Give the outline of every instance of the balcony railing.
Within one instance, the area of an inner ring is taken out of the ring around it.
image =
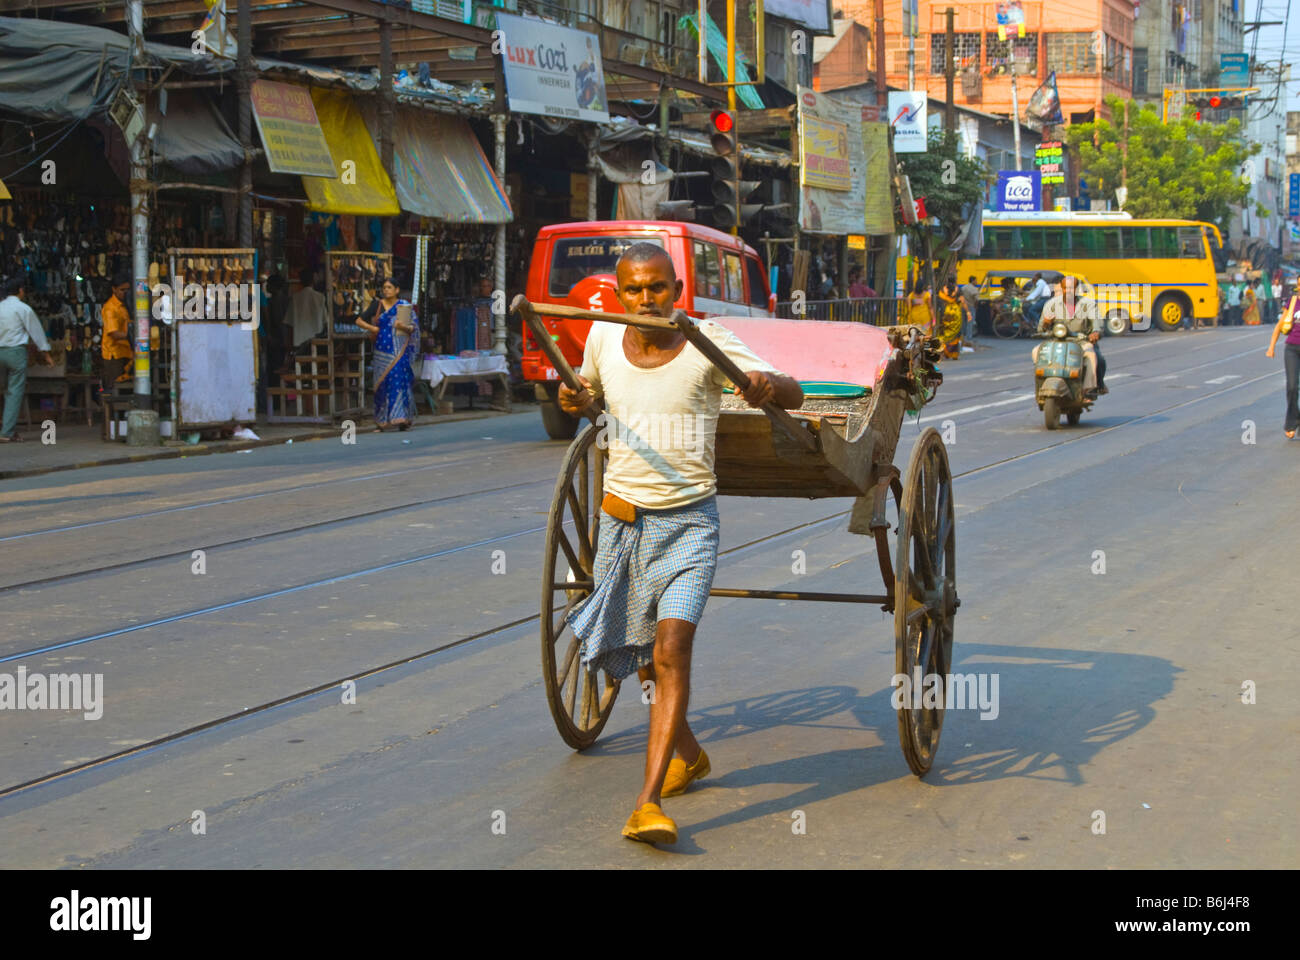
[[[877,326],[889,326],[897,324],[901,308],[905,313],[904,300],[897,298],[858,298],[803,302],[803,314],[794,312],[794,302],[789,301],[777,303],[776,317],[783,318],[866,323]]]

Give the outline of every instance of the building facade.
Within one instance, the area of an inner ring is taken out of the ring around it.
[[[914,60],[915,86],[938,98],[945,95],[945,9],[953,7],[957,80],[954,102],[986,113],[1009,115],[1012,110],[1012,76],[1014,71],[1020,110],[1024,108],[1030,94],[1054,69],[1065,121],[1078,123],[1106,113],[1104,98],[1110,95],[1131,97],[1133,87],[1135,6],[1133,0],[1021,0],[1017,2],[942,0],[920,0]],[[902,3],[885,4],[885,65],[888,85],[901,89],[908,88],[909,39],[903,34]],[[875,24],[873,0],[838,0],[836,7],[869,29]],[[998,23],[1001,19],[1021,22]]]

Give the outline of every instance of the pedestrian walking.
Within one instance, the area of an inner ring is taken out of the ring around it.
[[[0,303],[0,373],[7,373],[7,386],[4,397],[3,414],[0,423],[0,443],[18,442],[22,440],[16,429],[20,411],[25,400],[29,341],[41,354],[42,361],[46,366],[53,363],[50,346],[36,314],[26,302],[25,281],[19,276],[6,281],[0,291],[4,298]]]
[[[1285,334],[1284,361],[1286,381],[1285,395],[1286,399],[1286,409],[1284,423],[1284,434],[1289,439],[1294,439],[1300,424],[1300,286],[1293,293],[1275,325],[1266,353],[1266,357],[1273,358],[1278,339]]]
[[[400,298],[398,284],[391,278],[384,278],[380,284],[380,294],[355,321],[358,326],[371,333],[375,341],[374,354],[374,420],[380,431],[396,426],[401,432],[409,429],[414,415],[414,366],[419,344],[418,324],[409,301]]]
[[[935,319],[930,301],[929,288],[924,279],[918,278],[915,283],[912,294],[907,300],[908,310],[908,324],[923,328],[927,336],[933,336],[935,332]]]
[[[1242,294],[1241,309],[1241,322],[1245,325],[1257,325],[1261,324],[1257,292],[1248,284]]]
[[[725,377],[679,330],[596,323],[590,327],[580,377],[582,392],[561,386],[557,400],[564,411],[577,416],[595,399],[603,397],[608,424],[642,424],[635,435],[605,427],[609,435],[593,592],[572,610],[567,619],[580,643],[581,661],[619,680],[634,672],[652,685],[644,783],[621,835],[636,841],[673,844],[678,829],[659,804],[710,772],[709,759],[686,723],[692,647],[717,565],[719,531],[714,470],[716,429]],[[667,253],[656,244],[638,243],[627,248],[616,265],[619,301],[626,313],[646,317],[670,317],[683,286]],[[749,377],[743,397],[754,408],[771,401],[786,409],[799,406],[804,396],[797,382],[773,370],[727,329],[706,320],[699,328]],[[659,429],[666,422],[693,425],[688,429]]]

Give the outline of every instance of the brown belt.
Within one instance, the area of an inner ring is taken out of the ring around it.
[[[602,502],[602,509],[609,515],[626,523],[635,523],[637,514],[637,507],[633,504],[612,493],[606,493]]]

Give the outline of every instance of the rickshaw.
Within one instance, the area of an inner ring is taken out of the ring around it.
[[[977,300],[990,306],[992,331],[998,337],[1004,339],[1033,336],[1037,332],[1035,323],[1024,316],[1024,300],[1036,275],[1040,274],[1049,285],[1059,284],[1066,274],[1060,271],[1048,270],[991,270],[986,273],[978,291]],[[1080,282],[1081,289],[1087,286],[1087,280],[1078,274],[1073,274]]]
[[[859,323],[741,317],[713,319],[739,336],[756,353],[806,386],[803,408],[789,412],[769,403],[763,410],[750,409],[738,392],[724,397],[717,427],[715,471],[720,495],[749,497],[854,498],[848,532],[874,537],[884,593],[867,594],[713,587],[710,596],[875,604],[894,616],[895,675],[947,676],[951,668],[954,617],[960,602],[956,592],[954,499],[947,451],[938,431],[927,427],[915,441],[905,475],[892,462],[904,417],[930,400],[943,378],[936,368],[940,343],[915,326],[881,328]],[[541,643],[542,677],[550,710],[562,741],[578,751],[591,746],[609,720],[620,682],[590,669],[579,657],[580,644],[567,623],[567,614],[594,589],[593,568],[600,530],[605,451],[598,441],[599,407],[586,410],[592,421],[571,443],[562,462],[550,510],[541,569]],[[521,294],[512,302],[565,383],[578,390],[575,375],[545,330],[537,311],[556,317],[677,328],[737,385],[748,380],[681,309],[669,319],[592,312],[573,307],[530,303]],[[922,777],[932,766],[940,736],[945,708],[903,698],[897,716],[901,752],[913,773]],[[897,523],[892,545],[887,506],[892,496]]]

